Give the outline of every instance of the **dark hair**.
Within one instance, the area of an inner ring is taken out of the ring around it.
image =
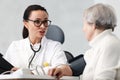
[[[25,11],[23,16],[23,20],[27,21],[28,20],[30,15],[32,11],[39,10],[40,10],[44,11],[48,14],[47,10],[43,7],[39,5],[31,5],[27,7]],[[28,30],[24,25],[22,34],[23,38],[27,38],[29,34]]]

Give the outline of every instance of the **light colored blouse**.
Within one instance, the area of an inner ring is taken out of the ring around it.
[[[82,80],[120,80],[120,41],[113,33],[112,35],[112,30],[110,29],[111,30],[106,30],[101,33],[93,39],[90,43],[90,45],[92,48],[87,51],[84,56],[86,62],[86,66],[83,73],[82,78]]]

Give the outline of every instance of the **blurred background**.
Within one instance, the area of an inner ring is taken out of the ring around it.
[[[52,24],[57,25],[61,28],[63,29],[65,36],[65,41],[63,45],[63,49],[68,51],[72,53],[75,56],[80,55],[78,54],[84,53],[88,48],[89,50],[89,46],[87,41],[82,30],[83,22],[82,23],[82,18],[84,10],[94,4],[99,3],[106,3],[111,5],[115,8],[118,21],[117,28],[116,28],[114,33],[120,38],[120,14],[119,16],[120,11],[119,4],[120,4],[120,0],[0,0],[0,51],[3,55],[5,53],[8,47],[12,41],[22,39],[23,18],[23,16],[24,10],[27,9],[25,8],[32,4],[38,4],[44,6],[47,10],[49,14],[49,18],[52,22]]]

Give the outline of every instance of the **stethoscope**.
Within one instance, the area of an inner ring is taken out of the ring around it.
[[[34,53],[34,54],[29,63],[28,67],[30,70],[30,66],[37,52],[39,52],[41,48],[41,43],[39,46],[38,50],[35,50],[31,44],[30,45],[31,49]]]

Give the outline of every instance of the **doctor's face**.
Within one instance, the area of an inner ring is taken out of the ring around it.
[[[45,35],[49,25],[51,21],[49,20],[48,19],[48,15],[45,11],[39,10],[34,10],[36,11],[32,11],[30,15],[28,20],[24,22],[25,26],[28,30],[29,32],[29,36],[35,38],[41,38]]]

